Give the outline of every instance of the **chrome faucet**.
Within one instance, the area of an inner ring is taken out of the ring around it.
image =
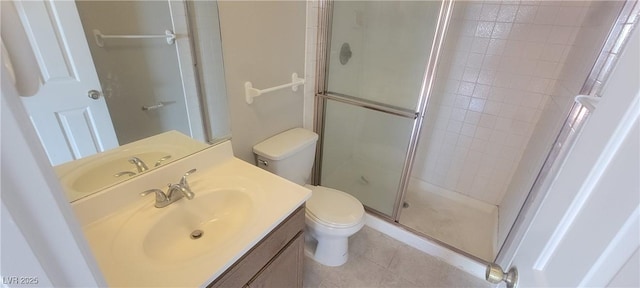
[[[155,193],[155,208],[161,208],[165,207],[174,202],[184,197],[190,200],[194,198],[195,194],[191,190],[188,184],[186,177],[196,172],[196,169],[192,169],[184,174],[181,178],[179,184],[168,184],[168,188],[166,193],[159,189],[153,189],[147,190],[141,193],[140,192],[140,196],[145,196],[152,193]]]
[[[169,155],[167,155],[161,158],[157,161],[156,162],[154,166],[155,167],[157,167],[161,165],[163,161],[170,159],[173,156]]]
[[[133,157],[129,159],[128,162],[135,165],[138,171],[138,173],[140,173],[148,170],[148,168],[146,164],[140,159],[137,157]]]
[[[123,171],[121,172],[116,173],[112,176],[116,177],[120,177],[125,175],[129,176],[133,176],[137,174],[136,173],[131,171]]]

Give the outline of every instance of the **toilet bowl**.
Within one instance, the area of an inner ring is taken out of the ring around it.
[[[312,197],[307,201],[306,208],[306,213],[305,221],[308,235],[305,247],[305,254],[321,264],[328,266],[339,266],[344,264],[348,259],[348,238],[360,230],[364,225],[364,209],[361,203],[354,197],[341,191],[321,186],[304,185],[308,188],[312,190]]]
[[[318,135],[311,131],[300,128],[295,128],[276,135],[259,143],[253,147],[257,166],[312,190],[312,195],[306,204],[305,220],[306,224],[305,247],[305,254],[321,264],[328,266],[341,266],[348,260],[348,238],[360,230],[364,225],[364,209],[362,204],[354,197],[344,192],[335,189],[319,186],[304,185],[308,182],[315,155],[315,148]]]

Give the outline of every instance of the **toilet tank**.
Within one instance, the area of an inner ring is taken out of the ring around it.
[[[315,156],[315,149],[318,136],[316,133],[302,128],[295,128],[278,134],[259,143],[252,148],[256,156],[256,165],[275,174],[287,179],[300,185],[306,184],[310,176]]]

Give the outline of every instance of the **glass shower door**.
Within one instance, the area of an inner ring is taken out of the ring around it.
[[[441,7],[441,2],[426,1],[422,2],[391,2],[335,1],[333,5],[327,59],[325,92],[319,96],[323,98],[322,113],[322,152],[320,167],[320,184],[346,192],[356,197],[367,207],[392,218],[398,199],[398,193],[420,102],[422,85]]]

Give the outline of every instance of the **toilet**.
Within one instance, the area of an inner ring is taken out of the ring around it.
[[[305,254],[321,264],[328,266],[341,266],[348,260],[348,238],[360,230],[364,225],[364,209],[362,204],[354,197],[344,192],[331,188],[306,184],[309,179],[315,155],[315,149],[318,135],[311,131],[300,128],[295,128],[276,135],[254,146],[252,151],[255,153],[257,166],[312,190],[312,196],[306,201],[305,224],[306,222]]]

